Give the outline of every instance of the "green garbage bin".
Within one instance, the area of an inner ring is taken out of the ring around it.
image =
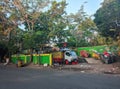
[[[16,55],[12,55],[11,58],[11,62],[15,64],[17,64],[18,60],[20,60],[25,64],[30,62],[30,55],[26,55],[20,54],[21,55],[14,54]]]
[[[11,58],[11,62],[15,64],[17,63],[17,55],[12,55]]]
[[[24,63],[27,64],[25,63],[30,63],[30,55],[25,55],[25,58]]]
[[[39,62],[39,54],[33,54],[33,64],[38,64]]]
[[[51,66],[52,64],[52,55],[50,54],[40,54],[39,58],[40,56],[39,60],[39,64],[47,64]]]

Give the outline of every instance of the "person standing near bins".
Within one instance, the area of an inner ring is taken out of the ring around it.
[[[4,65],[5,65],[9,64],[10,58],[9,59],[9,54],[7,53],[4,57],[5,61]]]

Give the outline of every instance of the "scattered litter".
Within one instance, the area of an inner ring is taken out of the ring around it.
[[[46,67],[49,65],[47,64],[42,65],[45,67]]]
[[[85,73],[85,71],[81,71],[81,73]]]

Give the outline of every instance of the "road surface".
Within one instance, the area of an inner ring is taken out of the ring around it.
[[[97,74],[82,73],[74,71],[60,70],[53,69],[49,68],[30,68],[26,67],[20,68],[16,68],[15,66],[9,67],[11,66],[6,66],[0,65],[0,89],[120,89],[120,76],[113,75]]]

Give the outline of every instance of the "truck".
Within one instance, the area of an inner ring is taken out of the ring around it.
[[[77,64],[78,62],[78,57],[76,53],[74,52],[76,51],[70,50],[65,50],[63,51],[57,51],[52,53],[52,55],[53,63],[66,64]]]

